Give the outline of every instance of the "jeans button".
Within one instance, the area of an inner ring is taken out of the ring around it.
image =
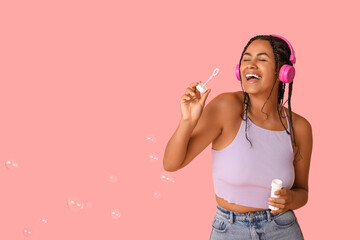
[[[250,214],[251,219],[252,217],[253,219],[254,214],[252,211]]]

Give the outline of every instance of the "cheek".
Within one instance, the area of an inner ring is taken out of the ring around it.
[[[248,68],[243,64],[242,64],[239,69],[241,74],[243,74],[245,69]]]

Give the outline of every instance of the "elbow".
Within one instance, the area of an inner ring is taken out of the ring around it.
[[[166,165],[166,162],[164,158],[163,165],[163,169],[168,172],[174,172],[178,170],[178,169],[180,169],[173,166],[169,166],[167,163]]]
[[[173,172],[178,171],[176,169],[166,168],[164,166],[164,170],[168,172]]]
[[[168,172],[174,172],[178,170],[179,169],[171,168],[163,166],[163,169]]]

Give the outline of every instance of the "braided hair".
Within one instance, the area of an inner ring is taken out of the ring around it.
[[[242,53],[241,58],[239,64],[239,69],[244,53],[250,44],[255,40],[265,40],[269,41],[273,50],[275,61],[275,80],[269,95],[262,108],[261,107],[261,112],[267,115],[268,118],[268,113],[263,112],[264,107],[271,95],[273,91],[278,75],[278,69],[280,69],[282,65],[287,64],[293,66],[289,59],[290,59],[291,51],[287,43],[283,40],[277,37],[269,35],[257,35],[249,40]],[[286,128],[282,121],[281,122],[286,132],[291,138],[297,150],[297,154],[299,153],[301,157],[300,151],[296,143],[294,130],[293,126],[291,106],[291,98],[292,92],[293,82],[289,83],[288,96],[287,100],[288,104],[290,122],[290,133]],[[246,113],[246,116],[244,120],[244,112],[248,113],[247,112],[248,107],[251,106],[249,97],[248,93],[244,91],[242,83],[241,77],[240,77],[241,86],[244,93],[244,100],[245,110],[241,114],[242,119],[247,123],[245,128],[246,134],[246,138],[250,143],[252,148],[252,144],[247,135],[248,117]],[[285,82],[280,81],[278,89],[277,102],[277,110],[280,120],[281,120],[281,112],[280,114],[279,104],[283,107],[286,102],[283,103],[284,94],[285,90]]]

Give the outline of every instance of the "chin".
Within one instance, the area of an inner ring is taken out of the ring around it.
[[[261,87],[250,87],[246,86],[244,89],[244,91],[251,95],[257,95],[261,94],[262,95],[266,93],[268,91],[266,90],[260,86]]]
[[[255,83],[251,84],[246,84],[244,85],[244,89],[248,92],[252,91],[253,92],[258,92],[260,90],[261,86],[261,84],[259,83]]]

